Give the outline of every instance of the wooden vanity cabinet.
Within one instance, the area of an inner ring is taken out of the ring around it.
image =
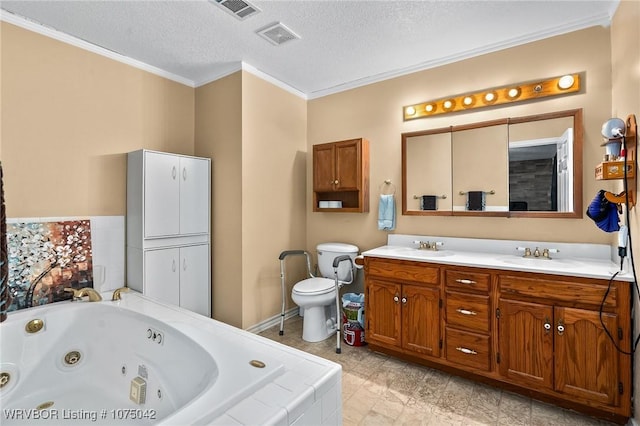
[[[616,422],[625,423],[631,414],[631,357],[623,352],[629,352],[631,346],[630,283],[565,276],[447,265],[425,262],[368,257],[364,261],[365,268],[366,338],[370,349],[401,357],[525,394],[529,396]]]
[[[630,398],[630,357],[619,351],[616,347],[628,352],[630,348],[629,292],[627,283],[612,282],[610,289],[608,283],[601,280],[582,279],[578,281],[567,277],[555,277],[547,275],[534,278],[501,273],[498,277],[499,295],[498,327],[500,331],[498,353],[499,374],[510,382],[537,390],[556,392],[565,397],[592,407],[628,413]],[[608,291],[607,299],[602,303],[603,296]]]
[[[491,371],[491,303],[490,297],[491,281],[491,273],[482,272],[469,268],[444,268],[445,306],[445,355],[447,360],[455,364],[485,371]]]
[[[440,356],[441,339],[440,334],[440,303],[439,268],[423,266],[404,261],[386,259],[373,262],[365,262],[365,273],[372,278],[367,279],[367,292],[365,297],[367,330],[367,341],[372,344],[377,344],[427,356],[436,357]]]
[[[316,145],[313,146],[313,175],[314,211],[341,212],[369,212],[369,144],[367,140],[361,138]],[[342,201],[342,208],[328,208],[320,207],[320,201]]]

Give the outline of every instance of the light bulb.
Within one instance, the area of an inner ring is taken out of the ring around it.
[[[415,108],[412,106],[406,107],[406,111],[405,109],[406,114],[411,116],[415,114],[416,112]]]
[[[574,83],[574,77],[571,75],[566,75],[562,77],[561,77],[558,82],[558,86],[559,88],[564,90],[568,89],[572,87]]]
[[[508,91],[508,96],[513,99],[517,97],[518,97],[519,93],[520,93],[520,89],[518,88],[513,88]]]
[[[469,96],[468,96],[464,98],[463,103],[468,106],[472,104],[473,102],[473,98]]]
[[[429,104],[427,105],[426,105],[425,109],[427,112],[431,112],[435,109],[434,108],[433,104]]]
[[[487,102],[491,102],[495,100],[495,94],[492,92],[490,92],[486,94],[485,97],[484,97]]]
[[[449,109],[453,106],[453,102],[450,100],[446,100],[448,101],[445,101],[443,105],[445,109]]]

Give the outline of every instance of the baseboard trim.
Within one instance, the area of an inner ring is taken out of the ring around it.
[[[252,333],[257,334],[269,328],[279,324],[281,315],[278,314],[248,328],[245,330]],[[297,315],[298,315],[299,311],[299,307],[294,307],[285,312],[285,320]]]

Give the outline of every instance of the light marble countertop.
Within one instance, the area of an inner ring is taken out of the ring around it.
[[[620,265],[611,260],[609,246],[586,244],[579,245],[520,241],[466,239],[445,237],[437,237],[389,235],[389,244],[363,252],[362,256],[366,256],[436,263],[448,265],[478,267],[511,271],[519,271],[601,279],[610,279],[618,272],[614,279],[618,281],[633,282],[633,275],[625,265],[624,271],[620,271]],[[552,259],[529,257],[525,258],[515,247],[530,247],[532,251],[538,246],[541,252],[544,248],[554,248],[561,247],[559,253],[552,253]],[[444,243],[437,251],[416,248],[416,241],[438,241]]]

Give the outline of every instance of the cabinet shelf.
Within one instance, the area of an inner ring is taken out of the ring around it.
[[[631,114],[627,118],[626,122],[627,126],[625,137],[625,144],[627,162],[626,184],[625,186],[629,196],[629,209],[632,209],[636,203],[637,182],[636,169],[637,141],[637,124],[635,115]],[[614,180],[625,179],[625,170],[624,161],[611,161],[598,164],[595,169],[595,180]],[[620,203],[627,199],[623,194],[615,199],[608,198],[610,202]]]

